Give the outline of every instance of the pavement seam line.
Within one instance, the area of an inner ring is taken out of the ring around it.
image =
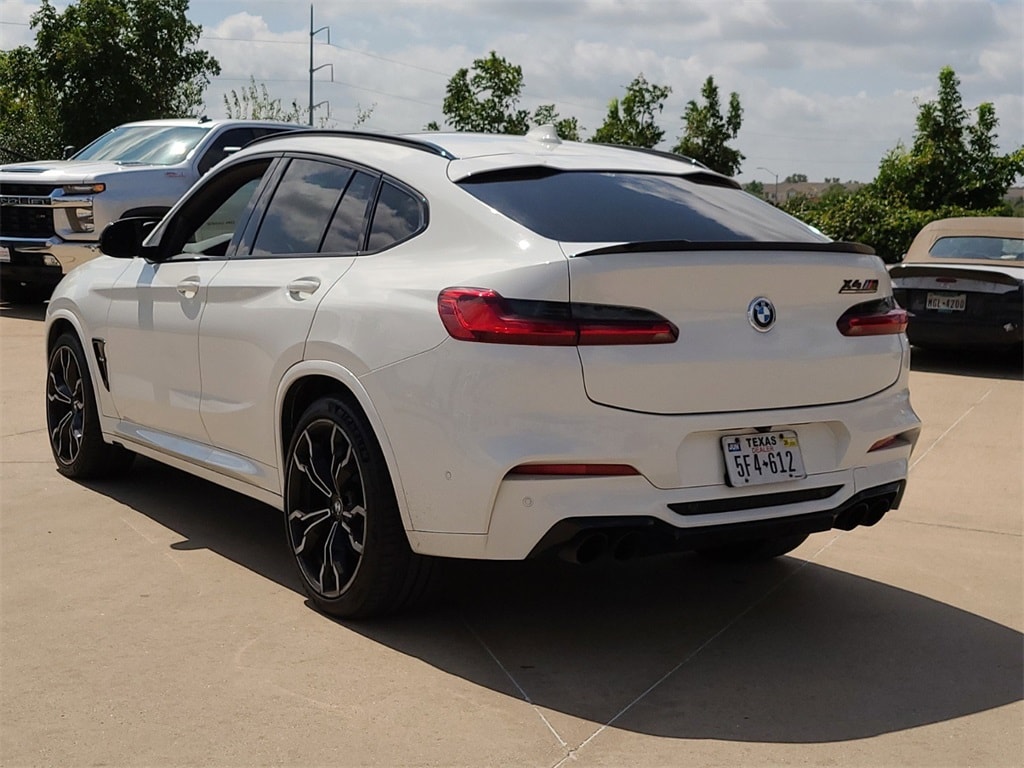
[[[498,658],[482,638],[463,617],[462,623],[470,633],[484,649],[519,692],[521,696],[532,708],[563,748],[568,748],[568,743],[564,740],[539,708],[532,700],[523,688]]]
[[[664,682],[708,647],[800,573],[808,565],[813,563],[818,557],[823,552],[842,536],[842,531],[817,550],[811,558],[806,560],[792,572],[783,578],[770,589],[737,614],[693,651],[638,696],[575,748],[570,750],[569,755],[553,767],[558,768],[570,759],[575,760],[577,752],[581,750],[597,737],[605,730],[656,689]]]
[[[990,387],[981,398],[974,403],[958,418],[937,438],[933,442],[925,451],[912,462],[908,468],[908,474],[951,432],[978,406],[991,394],[994,388]]]

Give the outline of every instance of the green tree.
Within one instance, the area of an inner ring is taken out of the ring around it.
[[[600,143],[653,148],[663,139],[664,131],[655,122],[657,116],[662,112],[664,102],[671,93],[671,87],[649,83],[641,72],[627,87],[622,99],[614,98],[610,101],[607,115],[604,122],[595,132],[590,141]]]
[[[554,104],[540,105],[532,115],[531,122],[535,125],[554,125],[556,132],[561,139],[571,141],[580,141],[580,129],[576,117],[560,118]]]
[[[254,77],[250,76],[250,83],[239,91],[232,89],[230,94],[223,97],[227,117],[234,119],[267,119],[304,124],[306,120],[305,110],[294,100],[289,108],[284,108],[279,98],[271,98],[265,83],[257,84]]]
[[[976,121],[971,124],[959,90],[959,80],[951,67],[940,70],[937,99],[919,104],[914,140],[910,149],[899,144],[882,159],[874,185],[878,193],[893,200],[901,200],[915,210],[931,210],[946,206],[958,206],[970,209],[985,209],[1000,206],[1006,191],[1024,171],[1024,145],[1005,155],[997,154],[996,130],[998,122],[993,105],[985,101],[976,108]]]
[[[789,175],[785,178],[783,183],[798,183],[807,182],[808,178],[806,174],[793,174]]]
[[[521,67],[515,65],[491,51],[488,57],[474,60],[471,69],[461,68],[449,80],[442,108],[447,124],[457,131],[488,133],[525,134],[531,125],[553,124],[562,139],[579,141],[579,126],[576,117],[560,118],[554,104],[541,105],[532,113],[519,106],[524,81]],[[430,121],[423,130],[436,131],[441,129],[437,121]]]
[[[474,60],[471,71],[461,67],[448,82],[442,109],[448,124],[458,131],[490,133],[524,134],[528,131],[529,111],[518,106],[523,84],[522,69],[491,51],[488,57]]]
[[[49,0],[45,0],[31,19],[31,26],[36,32],[35,48],[24,46],[7,53],[6,62],[11,79],[0,93],[0,103],[11,104],[54,119],[53,131],[59,138],[59,143],[81,146],[111,127],[131,120],[192,115],[202,103],[202,94],[211,77],[220,73],[219,63],[208,53],[195,48],[202,30],[186,18],[188,0],[78,0],[59,13]],[[7,88],[15,93],[11,100]],[[7,136],[7,124],[1,126]]]
[[[60,157],[63,144],[51,87],[34,73],[29,77],[24,76],[36,65],[27,46],[9,51],[0,51],[0,162],[15,162]]]
[[[683,117],[685,125],[684,134],[672,151],[698,160],[717,172],[730,176],[734,175],[739,171],[744,155],[737,150],[728,146],[726,142],[737,137],[742,123],[742,109],[737,92],[730,93],[729,107],[726,116],[722,114],[718,87],[710,75],[701,88],[702,105],[695,100],[688,101]]]
[[[755,180],[743,185],[744,191],[759,197],[764,197],[764,184],[759,181]]]

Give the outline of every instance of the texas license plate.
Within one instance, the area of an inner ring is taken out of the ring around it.
[[[727,471],[729,485],[735,487],[780,482],[804,478],[806,474],[796,432],[792,431],[772,432],[726,436],[720,438]]]
[[[928,292],[926,300],[926,309],[930,310],[949,311],[964,311],[966,308],[966,303],[967,297],[965,293],[955,294],[934,293]]]

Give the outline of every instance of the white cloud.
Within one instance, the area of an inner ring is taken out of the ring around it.
[[[660,121],[669,143],[678,138],[685,101],[696,97],[706,76],[713,75],[723,95],[737,90],[744,108],[744,124],[735,145],[747,156],[741,178],[765,177],[757,166],[771,167],[783,176],[794,172],[866,180],[873,176],[881,156],[899,140],[911,141],[918,99],[934,98],[939,68],[950,64],[961,78],[964,103],[971,109],[983,100],[995,103],[1005,150],[1024,136],[1024,2],[996,0],[635,0],[383,0],[360,4],[316,1],[314,25],[330,27],[331,46],[325,32],[315,36],[314,65],[333,64],[334,84],[327,69],[315,73],[315,100],[329,100],[334,123],[347,128],[355,119],[357,105],[377,104],[368,127],[388,131],[418,130],[429,120],[440,119],[445,86],[451,74],[492,50],[521,66],[524,73],[523,107],[553,102],[563,116],[574,115],[590,133],[602,123],[608,103],[641,71],[652,82],[673,87]],[[209,114],[223,115],[222,95],[254,77],[285,103],[308,100],[309,4],[283,0],[195,0],[189,18],[205,27],[202,45],[216,56],[224,69],[205,95]],[[39,3],[0,0],[0,19],[25,21]],[[0,23],[4,48],[32,40],[27,27]]]

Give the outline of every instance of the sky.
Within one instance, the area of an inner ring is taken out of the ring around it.
[[[522,68],[524,83],[520,106],[530,109],[552,102],[562,117],[576,116],[586,139],[602,124],[611,97],[620,97],[637,74],[673,89],[658,122],[665,131],[664,149],[671,149],[682,133],[685,105],[713,75],[724,105],[735,90],[743,108],[742,128],[731,144],[745,155],[738,179],[772,184],[792,174],[804,174],[811,180],[871,181],[884,154],[899,143],[912,144],[919,102],[935,98],[940,68],[949,65],[958,73],[965,106],[972,111],[983,101],[995,104],[1002,152],[1024,144],[1024,0],[313,0],[313,75],[317,122],[329,112],[329,127],[351,128],[362,111],[371,110],[361,129],[395,132],[420,131],[431,119],[443,124],[442,104],[447,82],[456,71],[493,51]],[[204,29],[199,45],[217,58],[223,70],[205,92],[205,115],[225,117],[224,95],[247,86],[252,76],[285,104],[309,105],[311,3],[282,0],[191,0],[188,17]],[[0,0],[0,50],[34,42],[28,21],[40,2]]]

